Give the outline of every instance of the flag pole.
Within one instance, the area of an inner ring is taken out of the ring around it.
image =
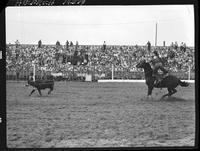
[[[155,39],[155,46],[157,46],[157,23],[156,21],[156,26]]]
[[[188,67],[188,79],[189,81],[191,79],[191,75],[190,77],[191,73],[191,69],[189,64]]]
[[[114,78],[114,65],[112,63],[112,81]]]

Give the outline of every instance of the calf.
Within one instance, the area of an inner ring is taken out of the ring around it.
[[[49,89],[48,94],[52,93],[50,92],[53,91],[54,85],[54,81],[52,80],[35,80],[37,81],[28,80],[28,84],[25,86],[29,86],[30,85],[34,87],[34,88],[29,95],[29,96],[33,95],[31,94],[34,93],[36,89],[37,89],[41,97],[41,94],[42,96],[41,90],[48,88]]]

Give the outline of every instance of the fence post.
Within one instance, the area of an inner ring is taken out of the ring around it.
[[[112,81],[114,78],[114,65],[112,63]]]
[[[191,76],[191,72],[190,65],[188,65],[188,80],[190,80]]]
[[[35,77],[36,73],[35,68],[35,63],[34,61],[33,68],[33,81],[35,81]]]

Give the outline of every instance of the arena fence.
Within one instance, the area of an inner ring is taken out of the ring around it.
[[[145,80],[128,80],[114,79],[115,80],[110,79],[104,80],[106,79],[102,80],[98,80],[98,82],[103,82],[101,83],[105,82],[103,83],[110,82],[145,82]],[[183,80],[183,81],[191,83],[195,83],[195,80]]]
[[[129,76],[124,76],[124,74],[123,73],[119,74],[116,71],[116,73],[113,77],[111,73],[110,71],[110,73],[106,73],[104,77],[100,77],[95,74],[91,74],[92,77],[89,78],[92,80],[88,80],[88,77],[86,81],[90,81],[109,82],[137,82],[139,79],[139,82],[142,82],[144,78],[144,73],[142,72],[132,72],[127,75]],[[30,74],[30,70],[29,72],[23,71],[19,73],[18,73],[14,71],[7,71],[6,74],[6,79],[9,80],[27,80]],[[189,77],[188,74],[183,72],[174,72],[173,75],[178,77],[180,79],[185,80],[194,81],[195,77],[195,73],[191,72]],[[83,80],[87,78],[83,75],[88,75],[86,74],[76,74],[78,73],[74,74],[77,76],[73,77],[60,77],[62,76],[57,77],[57,80],[73,80],[81,78],[84,78],[80,81],[85,81]],[[36,74],[36,79],[40,79],[42,77],[42,73],[38,72]],[[72,74],[71,76],[73,76]]]

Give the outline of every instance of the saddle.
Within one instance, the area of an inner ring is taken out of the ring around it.
[[[154,81],[154,85],[159,85],[162,80],[170,74],[167,73],[166,74],[162,74],[152,75],[157,79]]]

